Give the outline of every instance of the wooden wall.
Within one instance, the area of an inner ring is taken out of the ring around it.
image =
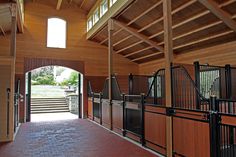
[[[32,58],[48,58],[70,60],[75,60],[84,62],[85,66],[85,75],[94,76],[106,76],[108,72],[107,68],[108,62],[107,48],[96,43],[86,40],[86,14],[81,10],[72,6],[68,8],[64,8],[58,11],[54,7],[36,2],[27,2],[25,6],[25,25],[24,34],[17,34],[17,48],[16,69],[16,73],[19,74],[23,73],[24,69],[24,57]],[[47,21],[48,17],[59,17],[67,21],[67,49],[48,48],[46,47]],[[122,75],[130,73],[138,73],[138,64],[133,63],[119,55],[114,54],[114,72]],[[4,56],[8,55],[9,51],[9,36],[0,36],[0,56]]]
[[[15,58],[11,57],[6,58],[0,57],[0,73],[1,71],[0,80],[0,142],[5,141],[11,141],[13,140],[14,130],[14,115],[13,117],[14,107],[14,82],[14,59]],[[9,96],[8,98],[7,89],[10,89]],[[6,111],[10,110],[9,111],[9,112]]]
[[[176,63],[193,64],[194,61],[198,61],[202,64],[209,63],[207,64],[216,65],[220,65],[231,64],[232,66],[236,66],[236,41],[235,41],[233,42],[232,42],[220,45],[217,46],[191,52],[177,55],[174,55],[174,62]],[[152,74],[152,72],[164,67],[164,61],[163,59],[159,59],[151,62],[144,63],[139,65],[139,74]]]

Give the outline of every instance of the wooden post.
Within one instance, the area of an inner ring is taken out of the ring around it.
[[[11,34],[10,49],[10,56],[16,57],[16,37],[17,25],[17,21],[16,17],[17,19],[16,12],[16,8],[17,10],[16,5],[14,2],[11,7],[11,14],[12,18],[11,23]]]
[[[166,95],[166,107],[171,107],[172,105],[172,95],[171,76],[171,64],[173,61],[173,48],[172,29],[172,24],[171,5],[171,0],[163,0],[163,6],[164,26],[164,44],[165,64],[165,75]],[[173,152],[172,149],[173,149],[172,146],[172,117],[170,116],[166,116],[166,133],[167,155],[168,157],[172,157]]]
[[[108,71],[109,79],[109,102],[110,106],[109,104],[110,117],[109,115],[110,119],[110,127],[111,131],[113,129],[112,126],[112,83],[113,67],[113,42],[112,38],[114,29],[114,23],[112,19],[109,19],[108,24],[108,67],[109,73]]]

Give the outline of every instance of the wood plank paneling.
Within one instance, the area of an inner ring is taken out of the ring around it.
[[[210,155],[210,149],[209,124],[207,123],[192,120],[184,119],[176,117],[173,117],[173,149],[176,154],[175,156],[178,156],[178,154],[182,156],[200,157],[209,157]]]
[[[36,3],[28,2],[25,6],[25,30],[24,34],[17,34],[17,40],[16,73],[20,74],[24,72],[24,57],[35,58],[46,58],[59,59],[80,61],[84,62],[85,66],[85,75],[94,76],[107,76],[108,72],[107,66],[107,60],[108,56],[107,52],[107,48],[96,43],[86,40],[86,17],[85,13],[77,8],[65,8],[57,12],[54,8],[42,3]],[[47,18],[52,17],[52,16],[61,18],[67,21],[67,49],[48,48],[46,47],[47,23]],[[138,65],[128,60],[117,54],[113,54],[114,62],[114,72],[125,75],[129,74],[130,72],[134,73],[138,73]],[[5,36],[0,36],[0,56],[5,56],[9,54],[9,35]]]
[[[112,112],[113,112],[112,116],[113,126],[113,130],[118,133],[122,133],[122,131],[121,131],[123,128],[123,109],[122,102],[120,101],[113,101],[112,104]]]
[[[110,107],[109,100],[107,99],[103,99],[102,106],[102,125],[110,129],[111,124],[110,121],[111,123],[110,116]]]
[[[148,147],[149,147],[161,153],[162,154],[166,154],[166,116],[162,114],[165,113],[165,108],[155,107],[150,106],[146,106],[145,109],[145,139]]]
[[[236,66],[236,41],[232,42],[216,46],[187,53],[182,54],[174,55],[174,63],[193,64],[194,61],[198,61],[202,64],[209,63],[207,64],[216,65],[220,65],[231,64],[232,66]],[[152,74],[152,72],[164,67],[164,61],[163,59],[159,59],[154,61],[145,63],[139,65],[139,74],[141,75],[148,74]]]
[[[92,100],[90,97],[88,100],[88,119],[89,117],[92,121],[93,117],[93,107]]]

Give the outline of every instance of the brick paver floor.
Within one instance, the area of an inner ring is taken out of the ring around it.
[[[26,123],[22,125],[20,129],[14,142],[4,144],[0,146],[0,157],[155,157],[155,155],[122,138],[87,120],[79,120],[74,120],[56,121],[48,122]]]

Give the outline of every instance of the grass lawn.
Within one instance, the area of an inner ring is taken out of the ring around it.
[[[60,86],[44,85],[32,85],[31,88],[31,97],[34,98],[51,98],[64,97],[65,95],[64,91],[65,89]]]

